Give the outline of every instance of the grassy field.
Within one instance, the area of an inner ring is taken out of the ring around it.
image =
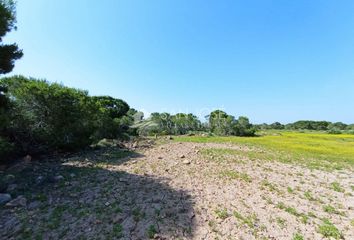
[[[352,169],[354,165],[354,135],[345,135],[347,134],[335,135],[323,133],[304,132],[264,132],[258,137],[213,137],[191,136],[185,136],[177,137],[175,141],[188,142],[193,142],[206,143],[210,142],[219,143],[227,143],[240,144],[252,147],[256,147],[259,151],[241,152],[234,149],[234,154],[247,154],[248,157],[269,160],[276,160],[284,162],[293,162],[300,163],[312,168],[329,170],[338,169]],[[222,149],[213,151],[223,151]]]

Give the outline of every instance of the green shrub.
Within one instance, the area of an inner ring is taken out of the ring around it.
[[[336,128],[332,128],[328,130],[328,133],[331,134],[342,134],[341,130],[340,130]]]
[[[7,159],[8,161],[9,155],[10,157],[14,150],[14,145],[10,143],[5,139],[3,139],[0,135],[0,164],[6,161]]]
[[[22,154],[26,153],[40,153],[52,150],[60,150],[71,151],[83,148],[89,145],[94,141],[104,138],[111,138],[126,137],[126,133],[133,121],[133,118],[127,114],[130,109],[128,104],[121,100],[106,96],[100,97],[90,97],[86,91],[67,87],[56,83],[50,83],[44,80],[38,80],[21,76],[15,76],[13,77],[0,79],[0,84],[7,92],[1,92],[2,98],[10,100],[8,105],[10,108],[6,115],[4,108],[0,114],[0,119],[7,118],[7,123],[0,127],[0,135],[12,141],[17,148],[17,152]],[[4,149],[9,149],[4,143]]]
[[[342,239],[343,238],[342,234],[335,225],[334,225],[327,219],[323,219],[323,224],[318,227],[317,231],[325,237],[328,238],[338,239]]]

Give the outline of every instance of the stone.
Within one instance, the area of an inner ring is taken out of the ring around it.
[[[7,190],[8,192],[12,192],[17,189],[17,186],[19,185],[15,184],[10,184],[9,186],[8,184]]]
[[[0,205],[6,204],[7,202],[11,201],[12,198],[10,194],[2,193],[0,193]]]
[[[23,196],[18,196],[18,197],[9,202],[4,206],[8,207],[25,207],[27,204],[27,199]]]
[[[44,177],[42,176],[38,176],[35,181],[37,185],[39,185],[43,183],[44,181]]]
[[[40,207],[41,203],[40,201],[33,201],[35,202],[31,202],[28,206],[28,209],[31,210],[38,209]]]
[[[30,163],[32,159],[33,158],[29,155],[26,155],[23,159],[25,163]]]
[[[64,177],[60,175],[56,176],[53,178],[53,179],[58,182],[64,179]]]
[[[186,159],[186,160],[183,161],[183,164],[189,165],[191,162],[190,161]]]

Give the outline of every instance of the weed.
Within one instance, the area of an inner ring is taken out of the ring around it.
[[[218,218],[223,219],[223,220],[229,217],[229,215],[226,209],[217,209],[219,210],[215,210],[215,212]]]
[[[316,201],[316,199],[315,199],[310,191],[306,191],[304,194],[304,197],[310,201]]]
[[[335,182],[331,183],[331,186],[334,191],[339,192],[344,192],[345,191],[338,182]]]
[[[276,219],[277,224],[282,228],[285,228],[286,226],[286,220],[282,218],[278,217]]]
[[[323,224],[318,227],[317,231],[325,237],[328,238],[340,239],[343,237],[342,234],[335,225],[334,225],[327,219],[323,219]]]
[[[114,236],[119,238],[123,237],[123,229],[122,225],[118,224],[116,225],[114,225],[113,228],[113,232]]]
[[[138,222],[143,218],[145,217],[145,213],[142,213],[140,208],[135,208],[132,212],[133,217],[134,221]]]
[[[53,230],[58,228],[59,227],[62,216],[66,208],[65,206],[57,206],[52,212],[50,216],[49,223],[48,222],[48,227]]]
[[[210,227],[213,232],[217,232],[216,226],[217,226],[216,222],[212,220],[208,222],[208,226]]]
[[[295,216],[299,216],[299,214],[295,208],[291,207],[287,207],[286,206],[285,211]]]
[[[299,233],[295,233],[293,237],[293,240],[304,240],[304,237]]]
[[[248,227],[253,228],[257,220],[257,216],[254,214],[253,214],[246,216],[241,215],[239,212],[235,211],[234,210],[233,214],[235,217],[243,223],[247,225]]]
[[[252,181],[251,177],[247,174],[246,173],[242,173],[235,171],[227,170],[229,171],[223,171],[219,174],[222,176],[227,177],[231,179],[238,179],[242,180],[246,182],[250,182]]]
[[[281,192],[276,186],[276,185],[273,184],[266,180],[263,180],[261,183],[261,185],[264,187],[266,187],[272,192],[282,193]]]
[[[310,212],[308,212],[308,216],[313,218],[317,218],[318,217],[314,214],[316,213]]]
[[[154,237],[157,232],[156,227],[154,225],[150,225],[148,229],[147,230],[147,234],[150,239],[154,238]]]
[[[289,193],[294,193],[294,191],[291,187],[287,187],[288,194]]]
[[[337,210],[337,209],[330,205],[325,205],[324,207],[323,205],[323,210],[328,213],[330,214],[334,214],[343,215],[343,213]]]

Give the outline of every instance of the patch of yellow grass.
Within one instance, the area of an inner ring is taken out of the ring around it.
[[[274,160],[278,160],[288,162],[300,162],[310,167],[317,168],[335,169],[350,168],[354,167],[354,135],[340,134],[342,135],[336,135],[321,133],[316,133],[308,132],[304,133],[298,132],[273,132],[257,137],[217,137],[185,136],[177,137],[175,141],[190,142],[199,142],[204,143],[209,142],[242,144],[260,147],[270,150],[274,153]]]

